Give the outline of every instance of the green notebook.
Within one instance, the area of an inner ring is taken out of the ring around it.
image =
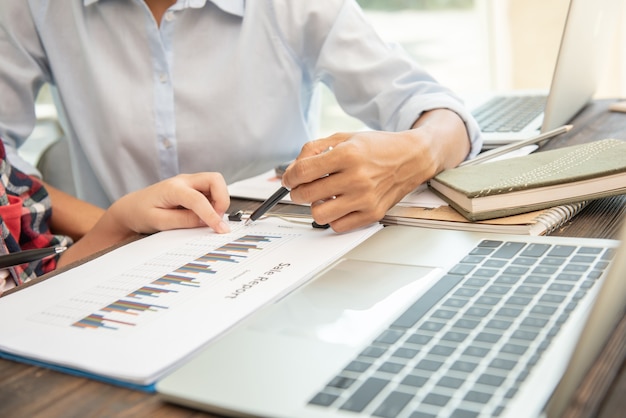
[[[626,193],[626,141],[614,139],[605,139],[585,144],[572,146],[508,159],[460,167],[443,171],[429,182],[430,187],[439,195],[468,219],[473,221],[489,219],[512,215],[569,203]]]

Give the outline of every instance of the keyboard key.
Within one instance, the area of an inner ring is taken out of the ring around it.
[[[511,370],[515,367],[516,363],[515,361],[507,360],[506,359],[494,358],[490,364],[490,367],[497,369]]]
[[[489,352],[489,349],[483,347],[473,346],[468,346],[463,353],[466,356],[470,356],[482,358],[486,356]]]
[[[436,332],[443,328],[445,325],[445,323],[426,321],[419,327],[420,330]]]
[[[458,408],[453,411],[451,416],[455,418],[475,418],[479,416],[478,412],[465,409]]]
[[[567,257],[571,255],[574,251],[576,247],[572,246],[564,245],[555,245],[552,250],[548,253],[548,256],[555,257]]]
[[[367,370],[371,364],[367,362],[355,360],[348,364],[344,370],[354,372],[361,373]]]
[[[517,294],[526,295],[534,295],[538,293],[541,289],[541,288],[536,286],[522,285],[517,288],[516,291]]]
[[[504,245],[493,253],[492,257],[497,258],[506,259],[510,259],[514,257],[525,245],[524,243],[512,242],[506,242]]]
[[[338,395],[324,393],[320,392],[321,393],[316,394],[313,399],[311,399],[308,403],[320,406],[324,406],[326,407],[332,405],[334,401],[338,398]]]
[[[481,332],[476,336],[475,341],[483,342],[488,343],[494,343],[498,341],[501,337],[501,335],[499,334],[490,333],[486,332]]]
[[[518,266],[510,266],[505,269],[504,274],[511,275],[520,275],[520,276],[528,272],[529,268],[528,267]]]
[[[456,378],[448,376],[444,376],[437,382],[437,386],[456,389],[460,387],[465,381],[464,379]]]
[[[362,411],[371,401],[389,382],[383,379],[373,377],[366,380],[361,387],[358,388],[352,395],[340,408],[341,409],[356,412]]]
[[[407,393],[399,392],[394,391],[390,393],[380,406],[374,411],[373,415],[377,417],[390,418],[395,418],[405,407],[410,401],[413,397],[413,395]]]
[[[520,255],[526,257],[540,257],[552,246],[548,244],[544,244],[530,243],[524,250]]]
[[[461,328],[469,330],[476,328],[480,322],[478,321],[467,319],[460,319],[454,324],[454,328]]]
[[[412,375],[408,375],[402,380],[402,384],[414,387],[422,387],[428,380],[428,378],[421,376]]]
[[[390,345],[396,343],[399,339],[401,337],[404,335],[404,332],[399,330],[387,329],[374,341],[377,343],[384,344],[388,344]]]
[[[438,310],[434,312],[431,316],[434,318],[443,319],[450,319],[456,315],[456,312],[454,311],[442,309],[438,309]]]
[[[466,280],[464,284],[466,286],[479,287],[483,287],[488,281],[487,279],[471,277]]]
[[[456,361],[451,365],[450,369],[453,370],[462,372],[471,373],[476,368],[477,364],[477,363],[470,362],[464,361]]]
[[[449,274],[457,275],[461,275],[464,276],[470,273],[475,267],[475,265],[471,264],[465,264],[459,263],[453,267],[449,270]]]
[[[584,264],[569,264],[563,267],[563,271],[572,272],[582,272],[580,273],[586,272],[589,268],[589,266]]]
[[[486,373],[482,375],[477,379],[477,383],[497,387],[501,386],[505,379],[504,377]]]
[[[532,270],[532,274],[537,275],[552,275],[557,271],[557,267],[544,265],[539,265]]]
[[[397,363],[393,362],[385,362],[379,367],[378,371],[387,373],[396,374],[398,373],[404,368],[404,364]]]
[[[441,407],[446,405],[451,398],[448,396],[440,394],[434,393],[430,393],[423,398],[423,403],[424,403]]]
[[[508,293],[511,288],[510,286],[494,285],[492,285],[485,290],[485,294],[494,295],[492,294],[499,295],[503,295],[507,293]]]
[[[371,346],[369,346],[361,352],[360,356],[370,357],[374,358],[378,358],[382,356],[386,351],[386,349],[381,347]]]
[[[501,351],[503,353],[507,354],[522,355],[526,352],[527,348],[528,347],[523,345],[517,344],[507,343],[502,346]]]
[[[504,266],[507,262],[506,260],[496,259],[488,259],[483,265],[483,266],[488,267],[499,268]]]
[[[409,348],[405,347],[399,347],[393,354],[394,357],[397,357],[405,359],[411,359],[415,357],[419,352],[419,350]]]
[[[416,411],[412,413],[409,418],[437,418],[437,416],[435,415],[419,411]]]
[[[476,246],[479,247],[496,248],[500,246],[503,242],[502,241],[492,240],[483,240]]]
[[[337,376],[326,386],[339,389],[345,389],[351,386],[356,380],[356,379],[343,376]]]
[[[603,249],[598,247],[580,247],[577,252],[579,254],[592,254],[596,255],[602,253]]]
[[[595,256],[579,255],[577,255],[573,257],[572,256],[571,261],[575,263],[581,263],[590,264],[594,262],[596,258]]]
[[[444,364],[442,363],[444,362],[431,360],[423,359],[415,366],[415,369],[422,370],[431,371],[436,371]]]
[[[492,394],[485,393],[476,391],[469,391],[465,397],[464,400],[466,401],[484,404],[488,402],[491,398]]]
[[[505,317],[516,318],[522,313],[522,309],[517,308],[505,307],[500,308],[496,314],[496,315],[500,317]]]
[[[408,343],[416,345],[424,345],[428,343],[432,338],[430,335],[420,334],[412,334],[407,340]]]
[[[451,355],[455,350],[455,348],[453,347],[441,345],[437,345],[433,347],[430,349],[429,354],[435,355],[444,356],[446,357]]]
[[[494,320],[490,320],[486,325],[486,328],[490,328],[498,330],[506,330],[512,325],[512,321],[493,319]]]
[[[515,265],[524,266],[530,266],[534,265],[537,261],[537,258],[521,257],[522,256],[515,258],[511,263]]]
[[[442,340],[454,342],[461,342],[463,341],[467,338],[468,334],[467,333],[455,332],[448,332],[442,336]]]
[[[535,328],[539,329],[543,329],[546,325],[549,322],[545,319],[543,319],[531,317],[526,317],[521,323],[522,326]]]
[[[541,266],[542,265],[551,266],[560,266],[565,262],[564,258],[551,257],[547,257],[540,261]]]
[[[465,313],[466,316],[473,317],[477,317],[481,318],[487,315],[490,311],[490,309],[481,307],[470,307]]]
[[[489,278],[493,277],[497,274],[498,274],[499,270],[495,269],[485,268],[478,268],[474,273],[474,277],[478,277]]]
[[[513,285],[517,283],[521,278],[521,276],[514,276],[500,275],[494,282],[494,283],[502,285]]]

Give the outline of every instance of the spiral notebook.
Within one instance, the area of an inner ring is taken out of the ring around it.
[[[522,214],[509,216],[482,221],[471,222],[450,206],[442,206],[435,208],[412,207],[396,206],[390,209],[381,222],[386,225],[403,225],[445,229],[527,235],[536,236],[548,234],[564,225],[586,206],[587,201],[572,204],[568,204]]]

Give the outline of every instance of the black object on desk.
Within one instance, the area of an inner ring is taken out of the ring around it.
[[[55,247],[49,247],[29,250],[25,250],[18,252],[0,255],[0,269],[6,268],[17,265],[34,261],[53,255],[60,253],[66,250],[67,247],[59,246]]]

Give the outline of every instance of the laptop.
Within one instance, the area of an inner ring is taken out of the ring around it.
[[[466,97],[466,103],[477,120],[483,134],[485,149],[529,138],[554,129],[566,124],[591,100],[596,90],[611,40],[616,28],[623,0],[571,0],[569,6],[558,55],[549,92],[531,91],[510,92],[499,94],[479,94]],[[528,66],[534,65],[529,61]]]
[[[293,417],[506,417],[559,416],[580,379],[623,314],[626,303],[626,246],[614,240],[494,234],[388,225],[315,278],[277,302],[263,308],[206,347],[199,354],[157,383],[156,390],[167,401],[228,416]],[[621,234],[621,242],[626,238],[626,225]]]

